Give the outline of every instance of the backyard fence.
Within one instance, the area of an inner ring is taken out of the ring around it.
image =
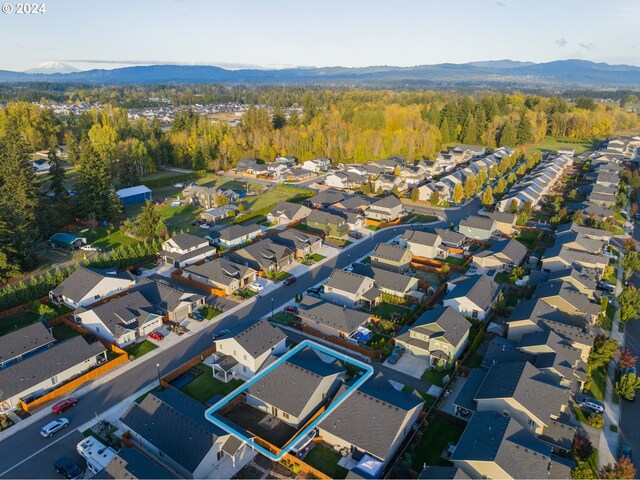
[[[196,365],[202,362],[204,358],[208,357],[216,352],[216,346],[214,343],[212,346],[207,348],[198,355],[190,360],[179,367],[164,375],[161,379],[161,385],[165,388],[170,387],[170,382]]]
[[[303,323],[300,328],[301,331],[319,338],[323,340],[353,351],[372,359],[380,357],[382,354],[382,350],[374,350],[360,346],[342,338],[326,335],[319,331]]]
[[[0,320],[28,310],[30,309],[29,305],[26,303],[0,312]],[[49,296],[44,296],[36,300],[40,303],[44,303],[49,300]]]

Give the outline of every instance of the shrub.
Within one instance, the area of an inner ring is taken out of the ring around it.
[[[602,415],[601,414],[597,414],[593,413],[587,420],[587,424],[595,428],[600,429],[604,426],[604,419]]]

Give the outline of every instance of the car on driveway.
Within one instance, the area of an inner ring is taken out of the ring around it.
[[[165,337],[163,333],[156,331],[154,331],[150,333],[149,332],[148,337],[154,340],[159,341],[163,340],[164,338]]]
[[[491,277],[494,276],[495,272],[495,270],[491,269],[487,271],[487,276]]]
[[[50,437],[55,433],[62,429],[67,428],[69,424],[69,420],[63,417],[53,421],[49,423],[42,427],[41,432],[41,436],[46,438]]]
[[[588,409],[597,413],[603,413],[605,410],[605,405],[601,402],[586,396],[582,395],[576,395],[576,401],[580,407],[584,408],[588,408]]]
[[[294,276],[290,276],[283,281],[283,285],[287,286],[291,285],[296,282],[297,278]]]
[[[131,273],[136,276],[138,276],[142,275],[142,270],[138,268],[135,268],[131,270]]]
[[[361,239],[363,236],[364,235],[360,232],[356,231],[349,231],[348,234],[349,237],[356,239]]]
[[[198,321],[201,321],[205,320],[205,317],[197,311],[194,311],[188,315],[189,317]]]
[[[261,292],[263,289],[264,291],[264,286],[256,282],[249,284],[247,288],[255,292]]]
[[[85,472],[75,463],[67,457],[61,457],[54,462],[54,467],[57,472],[64,477],[68,479],[74,480],[82,478]]]
[[[297,306],[289,305],[290,306],[285,306],[284,311],[289,313],[296,314],[300,311],[299,310]]]
[[[401,358],[405,351],[404,347],[400,346],[395,346],[392,352],[388,358],[388,362],[391,364],[396,364],[399,359]]]
[[[78,400],[72,396],[68,398],[60,401],[54,404],[51,408],[52,414],[59,414],[68,409],[69,408],[73,407],[77,404]]]

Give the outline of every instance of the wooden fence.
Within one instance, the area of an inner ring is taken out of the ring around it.
[[[170,382],[179,376],[187,371],[194,366],[200,363],[207,357],[215,353],[216,351],[216,347],[214,343],[213,345],[205,350],[195,357],[190,360],[179,367],[173,370],[161,378],[161,385],[165,388],[170,387]]]
[[[0,320],[28,310],[30,308],[28,304],[22,304],[15,307],[0,312]],[[40,303],[44,303],[50,300],[48,296],[44,296],[36,300]]]
[[[317,337],[334,344],[361,354],[371,359],[381,357],[382,351],[380,350],[374,350],[357,345],[343,338],[326,335],[319,331],[307,325],[302,324],[300,328],[303,332]]]
[[[227,295],[225,291],[182,276],[183,271],[179,269],[171,272],[171,278],[175,280],[188,285],[201,291],[223,297]]]

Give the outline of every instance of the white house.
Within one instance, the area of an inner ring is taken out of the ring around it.
[[[160,255],[166,263],[178,268],[194,263],[216,253],[216,249],[210,246],[209,241],[191,234],[182,234],[163,242],[163,247]]]
[[[492,280],[492,278],[485,275],[477,275],[470,277],[460,277],[447,283],[447,295],[442,302],[444,306],[452,307],[464,316],[480,320],[484,320],[490,312],[493,304],[500,290],[500,286]]]

